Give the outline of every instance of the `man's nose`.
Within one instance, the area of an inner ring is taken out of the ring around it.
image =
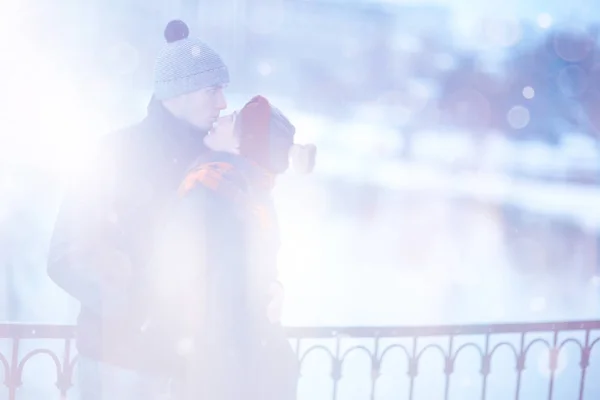
[[[223,110],[227,108],[227,104],[226,100],[225,95],[222,89],[218,91],[216,99],[216,108],[219,110]]]

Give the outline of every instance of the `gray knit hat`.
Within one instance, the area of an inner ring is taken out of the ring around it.
[[[154,75],[154,97],[159,100],[164,100],[212,86],[224,85],[229,83],[229,74],[226,66],[218,54],[201,40],[189,37],[189,28],[183,21],[175,20],[168,23],[164,33],[167,44],[162,50],[156,60]]]

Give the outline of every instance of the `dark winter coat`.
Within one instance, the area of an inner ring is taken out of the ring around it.
[[[150,257],[156,220],[168,200],[173,197],[189,165],[201,154],[207,150],[203,142],[206,132],[202,132],[175,118],[158,102],[153,100],[149,105],[147,117],[137,125],[109,135],[102,140],[97,157],[90,161],[90,168],[84,172],[81,181],[68,190],[57,219],[48,257],[48,273],[52,280],[81,303],[81,310],[78,320],[77,346],[80,353],[94,359],[138,370],[145,369],[169,373],[179,360],[174,358],[174,352],[166,346],[155,346],[162,340],[144,331],[147,315],[151,313],[145,287],[147,263]]]
[[[209,158],[205,158],[190,170],[181,186],[179,195],[160,230],[157,248],[156,268],[163,271],[155,281],[173,289],[167,296],[184,296],[179,301],[159,300],[163,304],[188,304],[193,301],[198,305],[187,310],[179,308],[179,317],[189,322],[188,332],[195,341],[195,349],[189,356],[186,385],[190,398],[210,398],[215,400],[252,399],[294,399],[298,375],[297,360],[280,325],[271,323],[267,316],[272,286],[277,283],[277,256],[279,245],[278,227],[271,196],[273,177],[261,168],[238,156],[212,152]],[[178,283],[165,284],[172,278]]]

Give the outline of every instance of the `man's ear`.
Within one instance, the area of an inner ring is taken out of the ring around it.
[[[316,145],[312,144],[302,145],[298,144],[294,144],[290,151],[290,157],[293,170],[298,173],[305,174],[310,174],[314,169],[316,161],[316,155],[317,149]]]

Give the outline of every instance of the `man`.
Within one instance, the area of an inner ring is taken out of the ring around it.
[[[153,399],[165,390],[165,383],[179,363],[176,353],[160,336],[147,329],[147,316],[152,313],[144,286],[147,281],[145,276],[155,222],[166,202],[175,192],[189,164],[207,149],[203,140],[227,104],[222,90],[229,81],[228,70],[219,55],[200,40],[189,36],[188,27],[180,20],[169,22],[165,30],[166,44],[155,61],[154,96],[149,105],[147,116],[138,124],[107,136],[100,145],[99,152],[84,180],[68,191],[58,215],[48,257],[48,275],[62,288],[82,304],[78,320],[79,382],[82,400],[117,399],[122,400]]]
[[[311,168],[314,163],[314,148],[294,145],[295,127],[263,97],[256,96],[238,114],[222,117],[204,141],[215,151],[200,158],[187,175],[179,192],[180,198],[175,200],[159,230],[153,268],[157,306],[152,309],[173,317],[167,329],[175,327],[183,343],[188,336],[188,356],[190,360],[183,399],[232,400],[242,398],[252,400],[295,400],[298,374],[296,358],[279,323],[279,306],[283,290],[277,280],[278,226],[271,195],[276,176],[287,170],[292,146],[300,149]],[[159,321],[166,321],[168,317],[160,316]]]

